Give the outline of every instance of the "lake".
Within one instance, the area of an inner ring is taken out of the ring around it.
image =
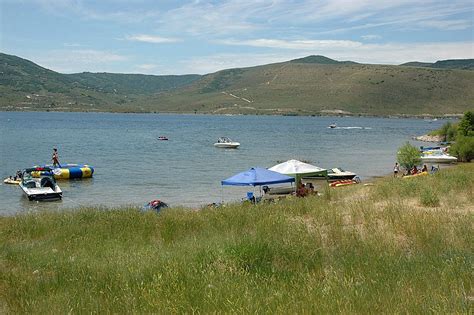
[[[91,164],[95,169],[94,178],[58,182],[63,191],[63,201],[41,203],[28,201],[19,187],[2,184],[0,188],[0,215],[8,215],[20,212],[45,209],[61,209],[92,205],[114,206],[126,204],[141,205],[152,199],[160,199],[172,205],[195,207],[214,202],[239,200],[253,188],[221,187],[220,181],[253,166],[269,167],[292,158],[303,160],[324,168],[340,167],[357,173],[362,180],[391,173],[398,147],[415,135],[420,135],[439,127],[445,122],[414,119],[339,117],[265,116],[236,115],[232,116],[204,115],[82,113],[41,112],[0,112],[1,172],[2,179],[13,174],[16,170],[50,162],[53,147],[57,147],[61,163]],[[212,146],[219,136],[227,136],[242,144],[238,149],[219,149]],[[158,141],[158,136],[167,136],[170,141]],[[334,122],[339,128],[331,129],[327,127]],[[418,142],[411,141],[415,145],[424,145]]]

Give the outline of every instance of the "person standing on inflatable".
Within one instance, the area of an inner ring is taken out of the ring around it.
[[[51,158],[54,167],[61,167],[60,163],[59,162],[59,158],[58,153],[56,148],[53,148],[52,160]]]

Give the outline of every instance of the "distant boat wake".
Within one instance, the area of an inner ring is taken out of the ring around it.
[[[366,130],[370,130],[373,128],[369,127],[352,126],[349,126],[345,127],[329,127],[327,128],[334,129],[343,129],[347,130],[354,129]]]

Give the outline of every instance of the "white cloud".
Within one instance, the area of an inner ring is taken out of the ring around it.
[[[114,67],[121,64],[130,58],[129,57],[111,52],[95,50],[54,50],[43,53],[35,54],[29,58],[26,55],[25,57],[46,68],[63,73],[70,73],[87,71],[94,72],[117,72]]]
[[[423,21],[418,24],[421,26],[428,27],[437,29],[442,30],[452,31],[459,30],[463,30],[467,29],[471,27],[473,22],[469,20],[464,20],[460,19],[462,20],[435,20]]]
[[[80,47],[83,45],[76,43],[64,43],[63,46],[66,47]]]
[[[311,55],[323,55],[338,60],[349,60],[361,63],[378,64],[399,64],[410,61],[417,61],[434,62],[438,60],[451,59],[467,59],[474,58],[474,42],[453,42],[451,43],[425,43],[421,44],[401,43],[379,44],[362,44],[351,49],[347,49],[340,47],[329,47],[312,50],[283,50],[279,52],[264,54],[253,53],[245,54],[216,54],[207,56],[195,57],[183,61],[174,68],[174,73],[198,73],[202,74],[214,72],[220,70],[239,67],[246,67],[286,61]]]
[[[68,17],[76,16],[82,19],[136,24],[140,23],[146,27],[156,26],[161,31],[216,38],[220,36],[238,36],[242,34],[254,34],[258,31],[278,32],[284,35],[294,34],[320,34],[336,32],[348,32],[352,30],[384,26],[403,27],[404,29],[417,28],[452,30],[466,29],[473,26],[468,17],[461,19],[455,15],[463,14],[472,17],[472,0],[424,0],[416,2],[409,0],[319,0],[227,0],[163,1],[145,0],[123,1],[41,0],[16,0],[22,2],[37,4],[43,10],[56,15]]]
[[[154,69],[158,67],[158,65],[154,64],[140,64],[142,65],[137,65],[137,68],[140,69],[148,71]]]
[[[219,43],[229,45],[234,45],[251,46],[258,47],[279,48],[288,49],[311,50],[317,49],[332,48],[351,49],[362,45],[362,43],[354,41],[346,40],[289,40],[267,39],[241,40],[234,40],[226,40],[216,41]]]
[[[248,67],[267,64],[287,61],[293,59],[294,55],[282,53],[278,54],[238,54],[229,53],[225,54],[216,54],[198,57],[194,57],[184,60],[174,70],[176,74],[178,70],[180,74],[191,73],[205,74],[215,72],[221,70],[233,68]]]
[[[150,43],[158,44],[165,43],[169,43],[178,42],[182,40],[175,38],[168,38],[159,36],[143,34],[138,34],[136,35],[131,35],[125,36],[125,39],[130,41],[134,41]]]
[[[364,45],[358,49],[341,52],[334,52],[333,56],[337,58],[341,57],[361,62],[371,63],[398,64],[410,61],[415,61],[434,62],[438,60],[453,59],[469,59],[474,58],[474,42],[449,42],[445,43],[400,43],[378,44],[370,44]]]
[[[381,39],[381,36],[380,35],[369,34],[361,36],[362,39],[367,40],[372,40]]]

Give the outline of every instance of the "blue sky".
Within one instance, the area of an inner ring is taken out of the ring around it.
[[[320,1],[298,0],[253,0],[201,1],[139,0],[0,0],[0,51],[22,57],[58,72],[71,73],[87,71],[96,72],[163,74],[208,73],[227,68],[251,66],[283,61],[316,54],[339,60],[350,60],[367,63],[398,64],[409,61],[434,61],[442,59],[474,58],[474,2],[463,0],[421,0],[417,1],[399,0],[328,0]]]

